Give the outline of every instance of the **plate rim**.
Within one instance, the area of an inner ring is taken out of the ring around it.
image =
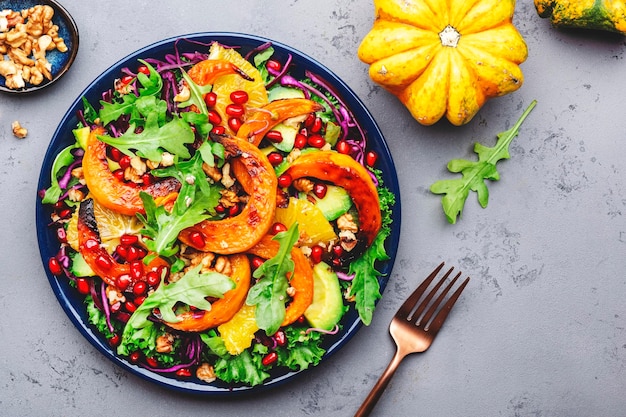
[[[50,172],[46,168],[57,153],[53,153],[55,148],[64,143],[60,135],[72,127],[71,120],[76,117],[71,111],[82,104],[82,98],[99,83],[112,77],[111,72],[141,58],[150,58],[145,53],[169,45],[172,50],[175,43],[181,40],[191,40],[206,39],[213,40],[228,39],[224,45],[240,46],[243,41],[261,44],[269,42],[283,52],[308,62],[317,70],[321,70],[324,74],[315,74],[331,77],[331,84],[341,90],[343,100],[351,102],[350,110],[354,112],[356,104],[360,117],[359,122],[368,124],[370,134],[377,138],[374,142],[386,168],[382,171],[385,178],[385,186],[393,192],[396,200],[392,210],[392,218],[391,231],[387,241],[389,260],[385,261],[380,281],[380,291],[382,295],[393,270],[399,242],[401,218],[401,204],[400,191],[394,161],[386,141],[374,117],[354,91],[330,69],[317,60],[295,48],[265,37],[237,32],[195,32],[165,38],[135,50],[111,65],[89,83],[72,103],[54,131],[42,162],[38,184],[38,191],[47,186]],[[178,392],[189,394],[199,394],[205,396],[230,396],[240,394],[256,393],[276,386],[321,366],[322,362],[343,347],[358,331],[364,324],[358,319],[344,323],[341,337],[329,344],[319,364],[304,370],[292,371],[271,378],[262,384],[253,387],[247,386],[230,387],[226,388],[176,379],[142,368],[117,355],[81,317],[81,312],[75,309],[65,288],[69,286],[50,273],[46,267],[49,256],[46,243],[50,240],[50,228],[41,226],[49,223],[49,218],[38,195],[36,202],[36,214],[37,236],[40,256],[50,285],[59,303],[76,328],[103,356],[127,371],[147,381]]]
[[[36,4],[52,6],[55,11],[53,19],[59,15],[66,25],[70,37],[72,47],[66,52],[69,54],[64,64],[53,77],[52,80],[45,80],[39,85],[33,85],[27,84],[26,87],[19,89],[11,89],[0,83],[0,92],[8,94],[28,94],[36,92],[54,84],[59,80],[67,73],[77,57],[80,41],[80,37],[78,27],[74,19],[67,9],[60,3],[56,0],[35,0]],[[3,0],[0,0],[0,9],[2,9]],[[69,41],[64,38],[64,41]],[[6,0],[8,3],[10,0]]]

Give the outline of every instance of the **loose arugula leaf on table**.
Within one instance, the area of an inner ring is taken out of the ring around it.
[[[454,224],[463,211],[464,205],[470,191],[476,191],[480,206],[484,208],[488,205],[489,192],[485,180],[499,181],[499,174],[496,168],[497,161],[510,158],[509,147],[513,139],[518,135],[520,127],[537,103],[533,101],[512,128],[497,135],[497,141],[494,147],[487,147],[479,143],[475,144],[474,151],[478,156],[478,161],[470,161],[462,159],[451,160],[448,164],[448,170],[453,173],[462,173],[462,178],[436,181],[429,189],[435,194],[444,194],[442,201],[443,210],[449,223]]]
[[[220,196],[218,188],[209,184],[202,168],[202,159],[200,153],[196,153],[192,159],[178,163],[173,166],[152,171],[156,176],[173,177],[178,179],[181,184],[181,188],[175,202],[171,212],[167,211],[163,206],[157,206],[153,197],[146,193],[140,192],[146,215],[138,214],[139,219],[143,222],[144,226],[142,233],[149,238],[145,242],[148,249],[162,256],[172,256],[178,252],[177,237],[181,231],[211,217],[210,210],[218,204]]]
[[[253,276],[259,280],[250,288],[246,301],[247,305],[256,305],[256,320],[259,328],[265,330],[268,335],[273,335],[279,328],[285,316],[285,306],[287,299],[288,275],[293,273],[295,265],[291,257],[291,251],[299,236],[297,222],[289,230],[277,234],[273,239],[280,243],[279,251],[275,256],[267,260],[254,272]]]
[[[155,330],[155,325],[149,318],[154,309],[158,309],[164,321],[171,322],[180,322],[173,310],[177,303],[183,303],[204,310],[210,310],[211,304],[205,299],[209,297],[222,298],[224,293],[234,288],[235,284],[228,276],[216,272],[204,273],[199,272],[202,266],[198,265],[186,273],[180,280],[167,284],[162,282],[153,293],[148,296],[132,315],[125,326],[122,338],[122,342],[118,348],[118,354],[128,354],[126,346],[131,343],[137,343],[137,340],[148,340],[152,338],[152,334]]]

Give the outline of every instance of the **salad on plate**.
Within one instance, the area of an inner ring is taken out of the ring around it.
[[[298,372],[318,364],[326,351],[324,340],[342,330],[344,314],[354,309],[363,324],[369,324],[380,293],[379,264],[389,259],[384,243],[390,236],[395,195],[384,185],[376,152],[369,148],[366,134],[332,86],[311,71],[297,78],[291,72],[291,56],[278,60],[271,42],[264,43],[244,54],[236,47],[215,41],[197,45],[200,52],[173,52],[160,59],[146,57],[122,69],[112,85],[106,87],[97,103],[83,98],[71,143],[56,155],[49,173],[49,185],[40,191],[41,202],[51,210],[50,226],[58,237],[58,252],[47,260],[48,271],[58,279],[67,280],[83,300],[89,324],[121,358],[148,371],[176,379],[229,386],[259,386],[279,372]]]

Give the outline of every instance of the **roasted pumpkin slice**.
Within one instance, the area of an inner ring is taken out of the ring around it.
[[[189,311],[176,316],[181,320],[174,323],[166,322],[166,324],[173,329],[190,332],[200,332],[217,326],[230,320],[242,306],[246,298],[250,285],[251,274],[249,262],[247,256],[243,254],[229,255],[229,259],[232,270],[230,277],[235,282],[235,288],[226,292],[223,297],[211,303],[211,309],[203,312],[195,312]]]
[[[515,7],[515,0],[450,0],[375,0],[375,18],[372,29],[363,39],[358,50],[359,59],[370,65],[369,74],[371,79],[398,97],[418,122],[425,125],[432,125],[444,116],[454,125],[461,125],[470,121],[488,99],[510,93],[520,88],[523,82],[523,75],[518,65],[526,60],[528,52],[525,41],[511,22]]]
[[[140,191],[146,192],[158,201],[171,201],[175,199],[181,184],[175,178],[167,178],[146,186],[130,185],[117,178],[110,169],[106,152],[106,144],[96,137],[105,134],[105,130],[101,128],[95,128],[89,134],[82,163],[84,180],[92,195],[102,206],[128,216],[133,216],[137,213],[144,213],[143,203],[140,197]]]
[[[334,184],[345,189],[351,197],[358,212],[360,233],[365,237],[368,245],[372,243],[381,227],[381,217],[379,197],[374,183],[367,169],[357,162],[350,156],[332,151],[321,151],[303,154],[294,161],[284,174],[290,175],[293,180],[306,177],[311,177]]]
[[[292,299],[286,309],[286,314],[281,326],[286,326],[293,323],[301,317],[312,302],[313,298],[313,288],[314,284],[313,271],[308,260],[299,248],[293,248],[291,252],[291,256],[294,263],[294,272],[289,280],[289,284],[294,290]],[[277,241],[273,240],[271,236],[264,236],[256,245],[250,248],[248,252],[261,258],[268,259],[276,255],[279,251],[280,245]]]
[[[184,230],[179,234],[179,238],[182,242],[199,250],[225,254],[244,252],[253,246],[267,233],[273,222],[276,201],[277,185],[277,179],[273,168],[263,153],[255,146],[245,140],[234,137],[213,135],[214,140],[223,144],[227,155],[232,158],[235,176],[249,197],[247,202],[238,215],[220,220],[206,220]]]

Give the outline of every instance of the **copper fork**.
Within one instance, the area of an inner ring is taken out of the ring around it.
[[[430,347],[435,337],[442,326],[448,314],[464,289],[469,281],[468,276],[441,307],[442,303],[462,273],[460,272],[454,277],[437,297],[435,301],[431,301],[451,274],[454,268],[450,268],[431,290],[426,294],[428,287],[444,266],[442,262],[404,302],[392,319],[389,331],[395,342],[397,347],[395,355],[355,415],[355,417],[361,417],[369,415],[384,391],[401,361],[409,354],[424,352]]]

